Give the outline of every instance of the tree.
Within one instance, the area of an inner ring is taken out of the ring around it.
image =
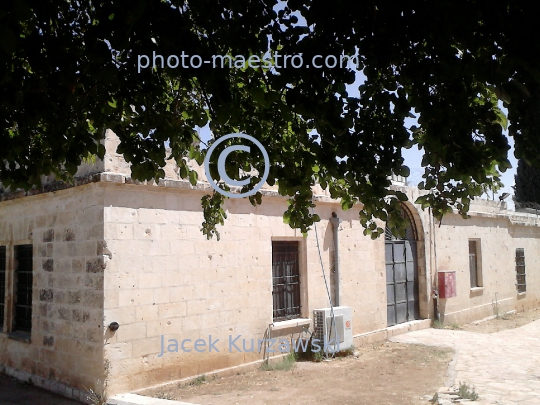
[[[209,124],[215,138],[241,131],[257,138],[266,148],[272,163],[268,183],[278,183],[280,195],[289,196],[290,205],[283,218],[304,233],[318,218],[308,210],[313,206],[311,186],[320,182],[346,209],[361,201],[360,221],[373,237],[383,232],[374,219],[387,220],[392,229],[401,225],[399,202],[407,196],[390,188],[389,174],[408,175],[401,153],[402,147],[423,149],[424,181],[418,186],[432,192],[416,201],[431,208],[438,219],[453,206],[465,217],[472,197],[482,195],[482,186],[496,183],[495,173],[511,167],[507,157],[509,146],[501,127],[506,119],[497,107],[500,99],[508,110],[509,134],[514,137],[517,156],[540,165],[540,146],[536,139],[540,121],[540,44],[533,1],[480,2],[460,0],[395,2],[342,0],[331,4],[321,0],[196,0],[112,0],[108,1],[76,0],[4,0],[0,6],[0,119],[2,123],[0,158],[6,163],[0,170],[0,180],[5,186],[27,188],[39,183],[39,175],[52,173],[67,181],[87,154],[104,155],[98,142],[105,128],[110,128],[122,139],[119,150],[132,165],[134,179],[162,178],[168,141],[183,177],[196,181],[183,160],[188,157],[202,163],[205,154],[193,142],[197,135],[194,127]],[[278,62],[271,67],[227,66],[171,67],[166,64],[168,55],[195,57],[211,61],[212,55],[269,56]],[[349,91],[358,74],[351,66],[286,67],[278,60],[300,54],[306,62],[317,56],[358,55],[356,67],[366,78],[357,91]],[[217,223],[223,223],[222,195],[204,197],[205,233],[212,237]],[[241,167],[261,169],[261,162],[238,153],[230,155],[226,165],[232,174]],[[146,56],[155,59],[156,67],[143,68]],[[417,116],[418,125],[409,127],[404,119]],[[261,204],[261,194],[250,197],[253,204]]]
[[[540,204],[540,169],[537,167],[531,166],[521,159],[518,162],[517,173],[515,176],[515,201],[524,205],[528,203],[537,206]]]

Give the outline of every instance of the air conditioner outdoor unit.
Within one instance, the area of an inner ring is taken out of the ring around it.
[[[317,338],[316,342],[321,348],[321,352],[327,351],[328,352],[336,352],[349,349],[353,344],[352,321],[352,312],[350,307],[341,306],[333,308],[333,320],[331,308],[314,309],[313,313],[314,331],[312,343]]]

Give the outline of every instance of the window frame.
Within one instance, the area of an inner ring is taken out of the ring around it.
[[[33,285],[34,267],[33,263],[34,255],[32,244],[18,244],[13,246],[13,256],[14,260],[13,271],[13,315],[11,331],[21,333],[31,334],[32,328],[33,290]],[[21,300],[25,303],[20,303]],[[24,255],[28,255],[29,252],[29,257]]]
[[[4,319],[2,324],[0,319],[0,334],[5,334],[8,338],[27,343],[31,343],[34,307],[35,303],[34,300],[35,256],[35,248],[33,240],[0,241],[0,246],[5,248],[5,270]],[[20,285],[17,281],[25,278],[26,285],[26,299],[24,304],[17,303],[17,296],[20,291]],[[18,256],[17,251],[20,249],[25,250],[21,246],[26,247],[26,259],[25,257],[26,268],[24,272],[19,269]],[[26,325],[21,326],[21,308],[26,306]]]
[[[524,248],[515,248],[515,259],[516,281],[516,289],[519,294],[526,294],[526,268],[525,255]],[[520,275],[523,279],[523,283],[520,283]],[[519,252],[522,255],[518,255]],[[522,272],[519,270],[522,269]],[[523,287],[522,289],[519,287]]]
[[[476,238],[468,239],[469,255],[469,266],[470,286],[471,290],[479,288],[483,288],[482,265],[481,244],[481,240]],[[474,245],[474,249],[470,248]],[[474,250],[474,252],[471,251]]]
[[[271,260],[272,296],[272,319],[274,323],[287,321],[295,319],[306,318],[307,311],[307,289],[305,288],[307,284],[305,264],[305,243],[304,238],[288,237],[272,238],[271,243]],[[292,313],[288,313],[286,305],[281,308],[276,308],[275,282],[277,277],[275,275],[275,259],[276,249],[279,244],[285,245],[288,244],[296,244],[296,266],[298,283],[295,291],[292,292],[298,301],[298,309]],[[278,311],[285,311],[285,314],[278,314]]]
[[[7,267],[8,269],[7,260],[7,250],[8,250],[6,245],[0,244],[0,333],[4,331],[4,324],[6,323],[7,313],[6,308],[7,310]]]

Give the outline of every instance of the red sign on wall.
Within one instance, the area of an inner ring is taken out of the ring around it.
[[[439,298],[451,298],[456,296],[456,271],[439,271],[438,278]]]

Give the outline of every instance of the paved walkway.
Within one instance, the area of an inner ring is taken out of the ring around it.
[[[461,382],[473,385],[480,397],[478,403],[485,404],[512,405],[540,405],[540,319],[520,328],[512,329],[490,334],[483,334],[456,330],[434,329],[428,329],[412,332],[389,339],[395,342],[412,343],[436,346],[450,346],[456,351],[455,364],[451,364],[449,375],[452,384],[456,386]]]
[[[0,404],[3,405],[81,405],[81,403],[55,394],[22,382],[5,375],[6,374],[0,374]]]

